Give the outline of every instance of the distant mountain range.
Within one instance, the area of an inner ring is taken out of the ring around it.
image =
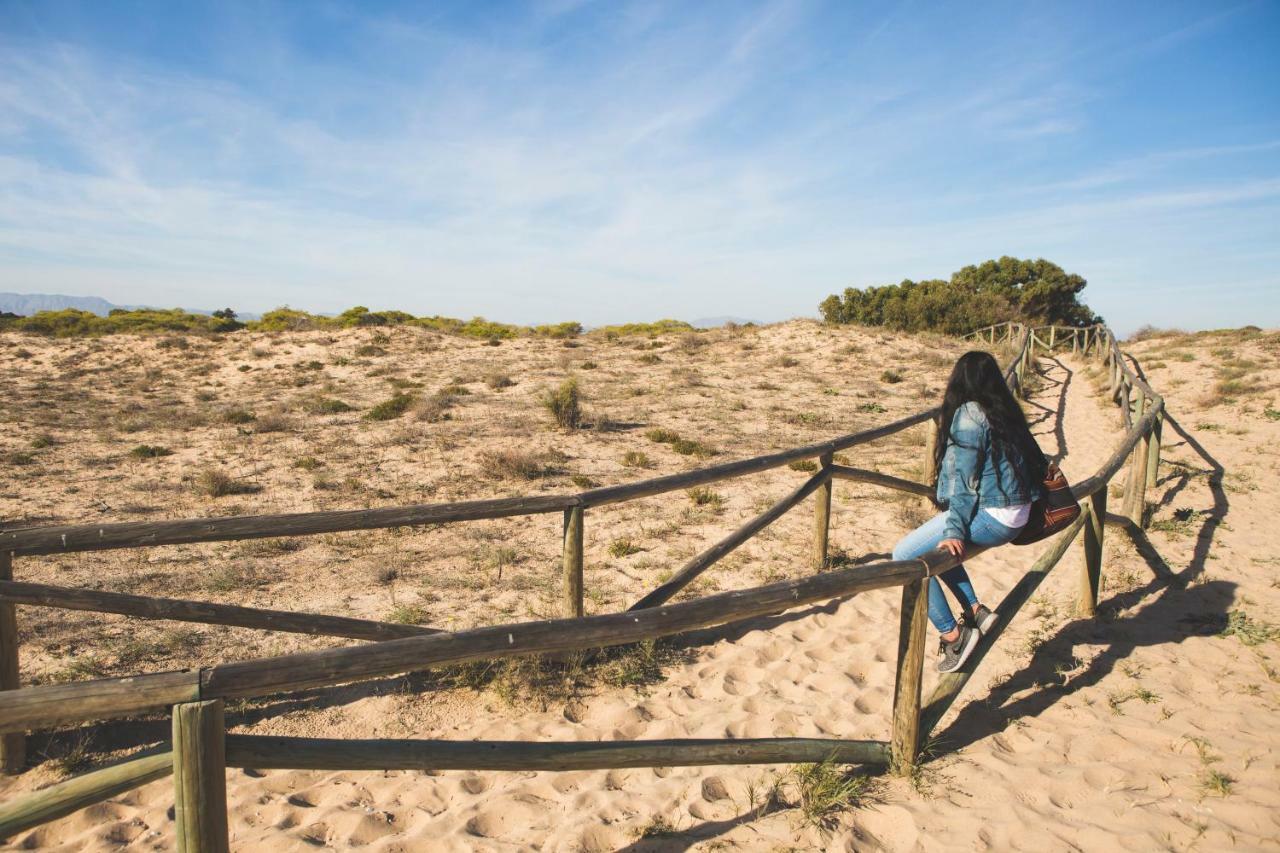
[[[118,309],[130,310],[155,307],[136,305],[116,305],[100,297],[90,296],[74,296],[58,294],[25,294],[0,292],[0,311],[26,316],[42,311],[58,311],[66,309],[82,310],[101,316],[106,316],[111,310]],[[197,309],[185,308],[192,314],[211,315],[214,309]],[[244,320],[257,319],[259,315],[248,313],[237,312],[238,318]]]
[[[42,311],[57,311],[67,309],[83,310],[104,317],[112,310],[117,309],[130,310],[155,307],[138,305],[116,305],[100,297],[90,296],[74,296],[58,294],[23,294],[0,291],[0,311],[26,316]],[[730,323],[741,325],[754,322],[745,318],[730,316],[699,318],[690,323],[696,328],[718,328]],[[261,315],[237,311],[237,318],[245,321],[259,319]],[[213,309],[186,309],[193,314],[211,315]]]

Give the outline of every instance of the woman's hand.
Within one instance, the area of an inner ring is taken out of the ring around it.
[[[938,548],[948,552],[956,557],[962,557],[964,552],[964,544],[963,540],[957,539],[945,539],[939,543]]]

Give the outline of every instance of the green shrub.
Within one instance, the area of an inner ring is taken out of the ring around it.
[[[684,455],[692,455],[701,458],[706,458],[715,455],[716,451],[708,446],[697,441],[680,438],[677,438],[668,444],[677,453]]]
[[[652,463],[648,456],[642,452],[633,450],[625,452],[622,462],[623,466],[635,468],[647,468],[652,467]]]
[[[207,496],[216,498],[230,495],[255,493],[262,490],[259,486],[234,479],[223,471],[211,468],[205,468],[196,476],[195,487],[198,492]]]
[[[364,415],[365,420],[378,421],[385,421],[398,418],[408,410],[416,401],[416,397],[410,394],[398,393],[374,406]]]
[[[141,444],[133,448],[129,451],[129,455],[136,459],[153,459],[173,455],[173,451],[167,448],[161,446]]]
[[[317,415],[338,414],[352,411],[353,407],[340,399],[325,397],[313,397],[304,401],[302,407],[307,413]]]
[[[557,389],[545,393],[542,399],[543,406],[550,412],[559,426],[568,429],[576,428],[581,425],[582,415],[580,404],[580,391],[577,379],[569,378],[562,382]]]

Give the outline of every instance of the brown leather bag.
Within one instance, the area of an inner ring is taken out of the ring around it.
[[[1081,514],[1081,508],[1066,479],[1056,464],[1049,463],[1043,483],[1045,496],[1032,502],[1029,520],[1012,542],[1016,545],[1029,545],[1040,541],[1065,529]]]

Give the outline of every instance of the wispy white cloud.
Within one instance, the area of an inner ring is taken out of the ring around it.
[[[647,3],[614,15],[597,4],[549,4],[529,23],[547,42],[503,32],[476,38],[427,20],[353,17],[361,56],[378,56],[382,65],[353,68],[298,54],[280,34],[263,34],[266,69],[236,75],[203,73],[61,42],[9,40],[0,62],[0,289],[99,292],[123,302],[222,304],[260,310],[284,302],[333,311],[357,299],[383,307],[529,321],[575,318],[594,323],[636,316],[742,314],[768,319],[811,312],[822,295],[846,285],[939,275],[992,254],[1045,254],[1090,276],[1090,267],[1120,275],[1117,293],[1138,282],[1123,243],[1181,258],[1209,232],[1234,229],[1259,241],[1278,234],[1248,210],[1274,211],[1280,190],[1275,141],[1153,147],[1135,156],[1044,164],[1093,130],[1088,113],[1101,95],[1059,63],[1071,51],[1059,45],[1021,63],[1005,57],[951,71],[951,53],[890,67],[847,54],[821,32],[827,10],[781,1],[736,14],[667,14]],[[852,28],[869,43],[919,35],[893,11]],[[1169,176],[1182,163],[1267,158],[1260,172]]]

